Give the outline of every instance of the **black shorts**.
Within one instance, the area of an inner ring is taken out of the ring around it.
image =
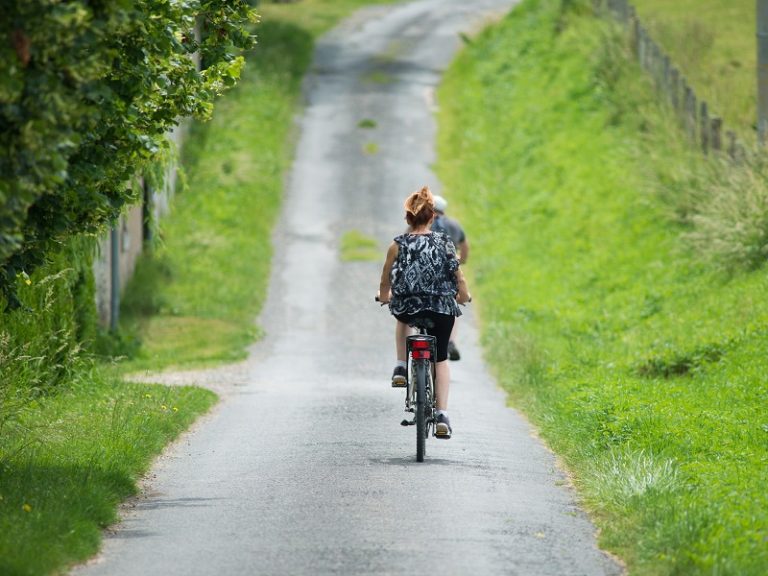
[[[416,318],[429,318],[432,322],[432,326],[426,330],[428,334],[436,337],[437,342],[436,361],[439,362],[447,360],[448,356],[448,344],[455,320],[454,316],[426,310],[413,314],[405,314],[395,315],[396,319],[402,322],[410,325]]]

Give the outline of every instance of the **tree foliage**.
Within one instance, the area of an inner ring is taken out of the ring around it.
[[[0,288],[13,306],[17,276],[29,273],[43,262],[46,254],[72,236],[97,233],[117,217],[122,207],[136,198],[129,184],[132,175],[167,145],[164,134],[184,116],[210,117],[215,97],[236,82],[244,61],[238,52],[254,43],[248,27],[256,15],[244,0],[0,0],[0,253]],[[199,71],[192,55],[198,54],[206,66]]]

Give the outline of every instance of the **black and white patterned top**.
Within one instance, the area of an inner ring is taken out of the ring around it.
[[[399,249],[390,273],[392,296],[389,306],[392,315],[413,314],[427,310],[447,315],[460,316],[461,312],[455,298],[458,288],[455,274],[459,264],[454,245],[448,237],[441,233],[432,232],[425,234],[404,234],[393,238]]]

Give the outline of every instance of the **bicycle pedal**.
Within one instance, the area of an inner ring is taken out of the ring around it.
[[[403,419],[400,424],[402,425],[400,426],[408,426],[415,425],[415,420],[411,420]]]
[[[407,386],[407,382],[403,381],[402,382],[393,380],[391,386],[393,388],[406,388]]]

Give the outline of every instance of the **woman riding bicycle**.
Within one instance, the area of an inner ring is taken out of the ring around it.
[[[388,303],[391,312],[398,321],[396,332],[396,344],[397,362],[392,378],[392,386],[404,386],[406,379],[406,338],[409,332],[409,326],[417,318],[429,318],[431,326],[427,332],[437,339],[436,362],[436,402],[437,408],[436,437],[450,438],[452,431],[447,413],[450,373],[448,363],[448,344],[455,318],[461,314],[458,304],[464,304],[471,299],[453,244],[444,234],[430,231],[435,214],[434,198],[426,186],[408,196],[405,202],[405,218],[409,228],[408,232],[395,238],[388,250],[382,273],[378,298],[383,303]]]

